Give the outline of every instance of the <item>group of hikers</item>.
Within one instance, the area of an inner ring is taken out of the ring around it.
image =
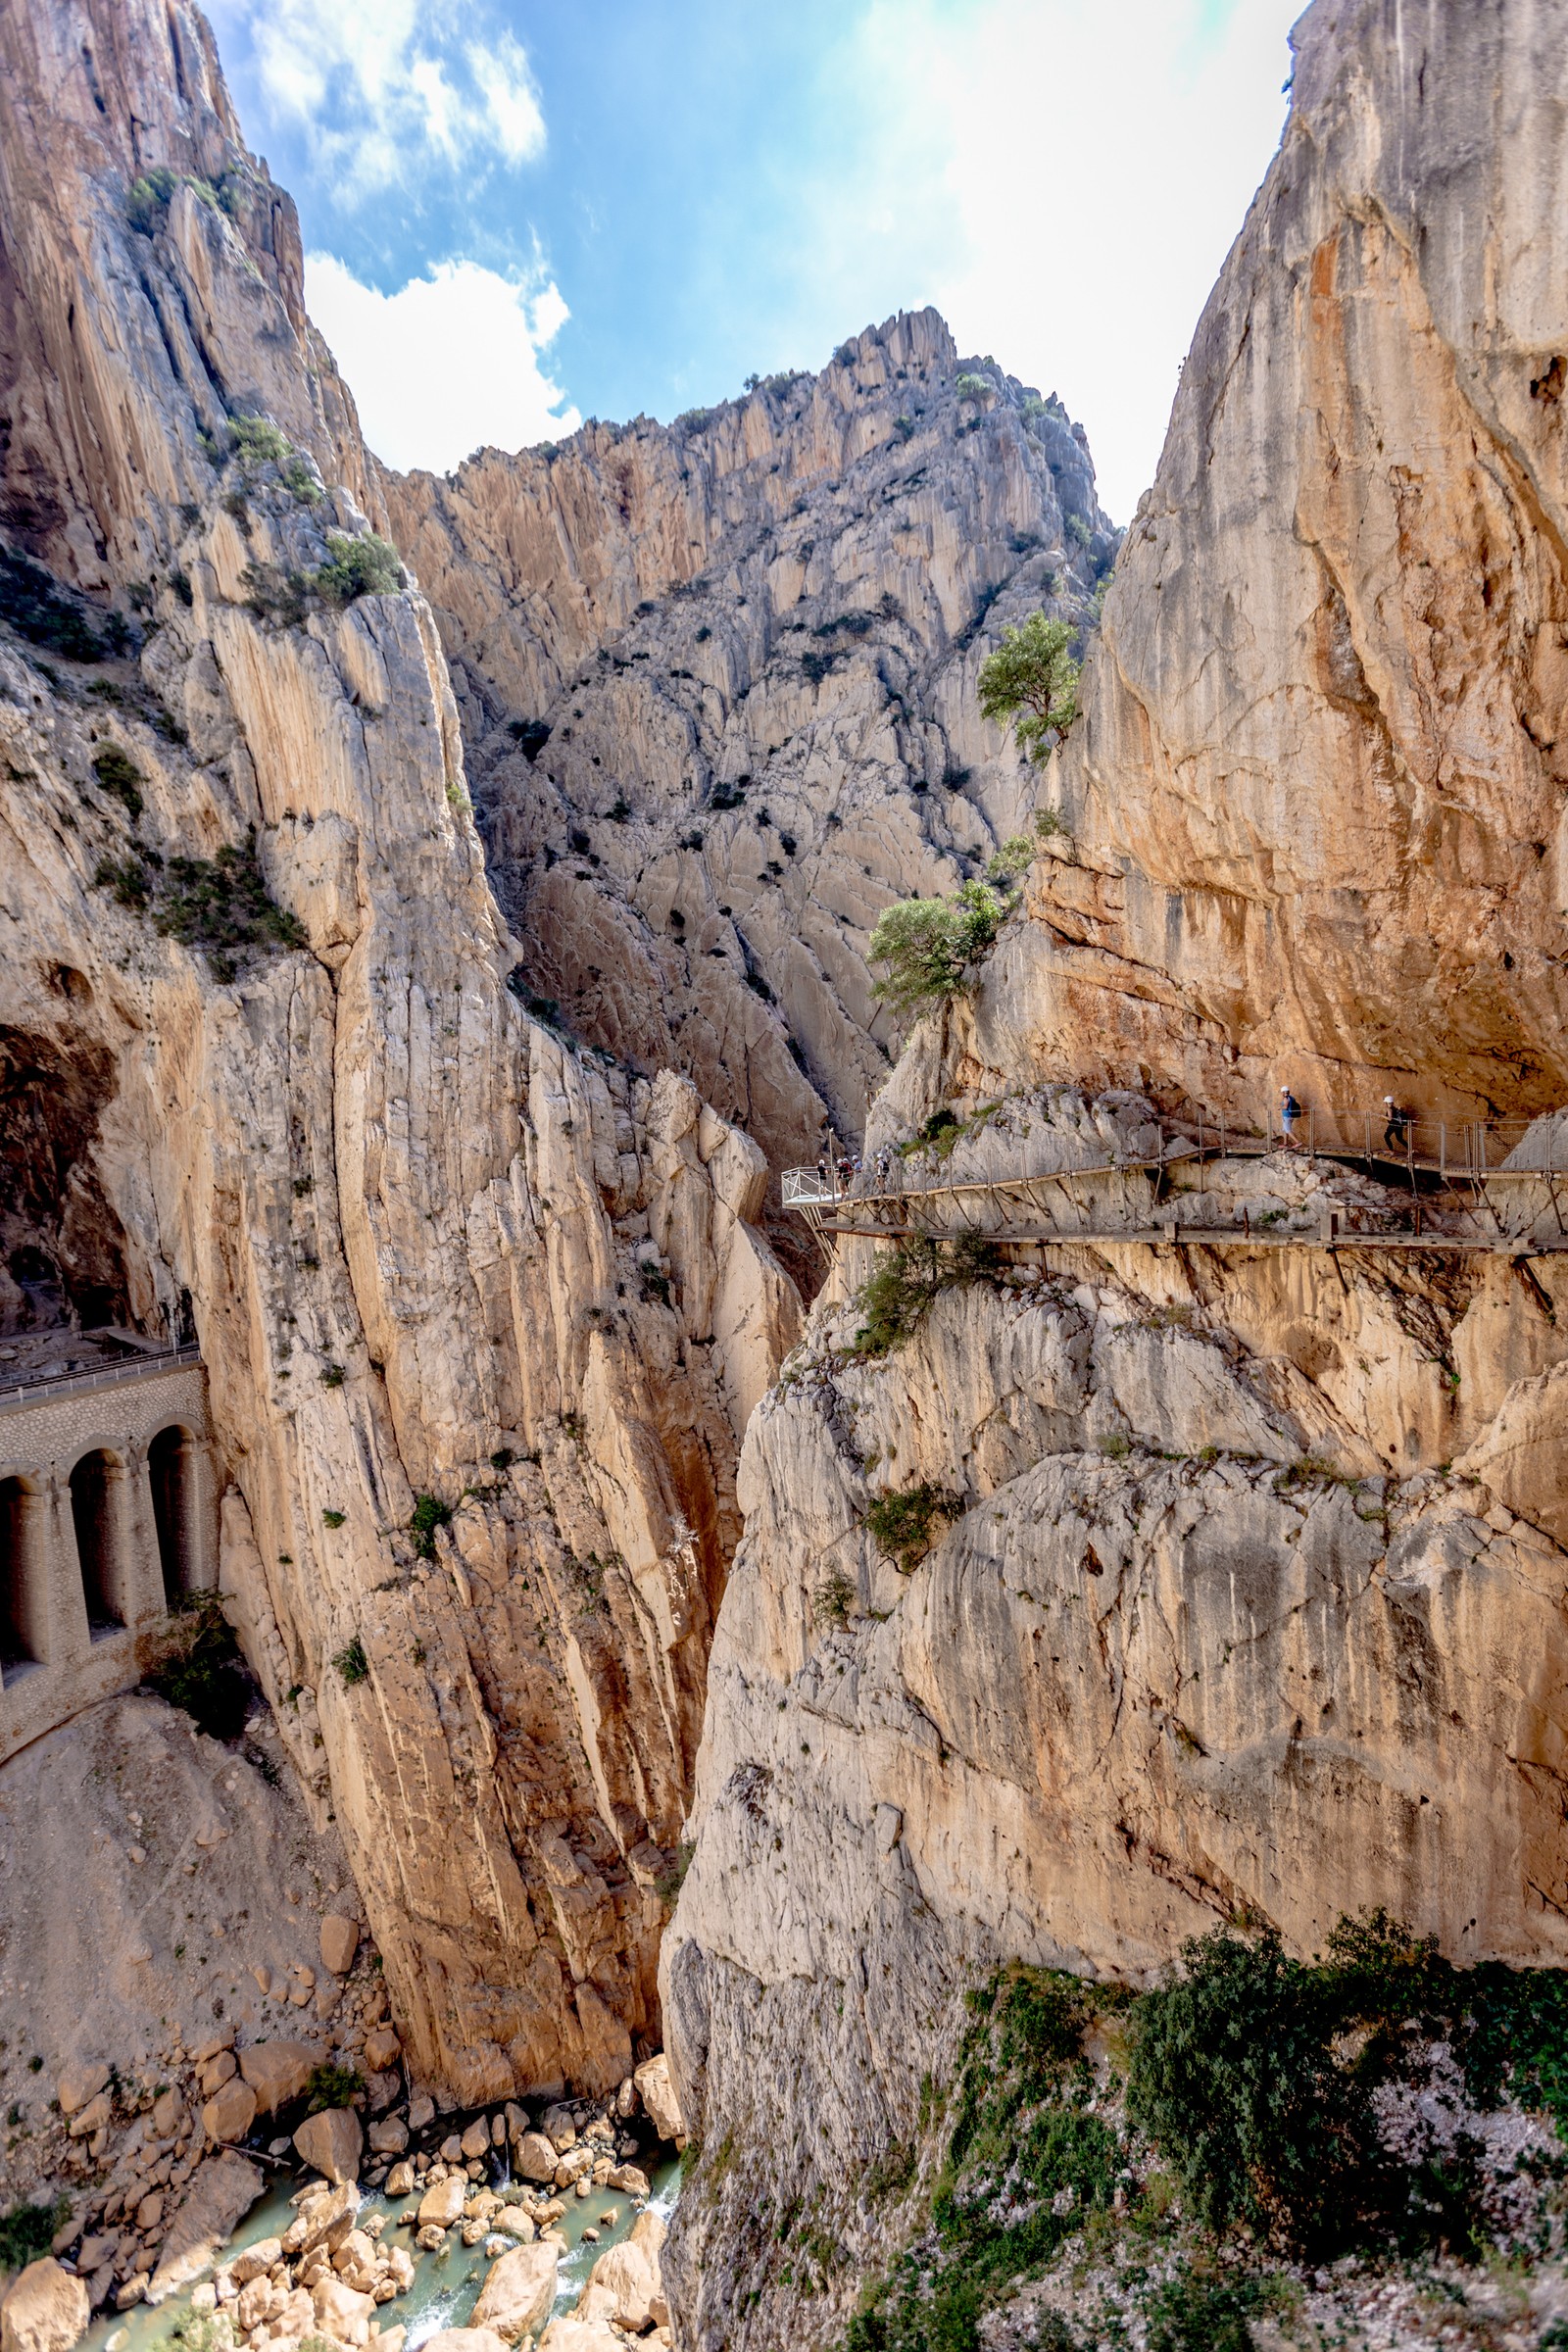
[[[1387,1118],[1383,1141],[1386,1149],[1402,1156],[1408,1154],[1412,1114],[1400,1105],[1394,1096],[1388,1095],[1383,1099]],[[1290,1150],[1300,1149],[1295,1131],[1297,1124],[1307,1115],[1288,1084],[1280,1088],[1280,1122],[1284,1148]]]
[[[858,1186],[863,1168],[860,1154],[834,1148],[834,1139],[825,1132],[820,1140],[816,1167],[817,1178],[824,1189],[831,1184],[836,1193],[847,1193]],[[1405,1158],[1410,1152],[1413,1115],[1392,1094],[1384,1097],[1386,1119],[1383,1141],[1386,1150]],[[1288,1083],[1279,1089],[1279,1120],[1283,1149],[1294,1151],[1303,1149],[1296,1129],[1308,1115]],[[890,1188],[893,1154],[886,1147],[876,1153],[873,1164],[876,1193],[884,1193]]]

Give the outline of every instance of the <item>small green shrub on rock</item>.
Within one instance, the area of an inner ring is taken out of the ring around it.
[[[910,1574],[934,1544],[939,1524],[959,1516],[964,1506],[960,1498],[935,1484],[924,1482],[904,1491],[881,1495],[865,1509],[864,1524],[884,1553],[906,1574]]]
[[[169,861],[167,879],[154,919],[157,929],[187,947],[204,950],[219,980],[233,980],[244,950],[308,948],[310,938],[298,918],[278,906],[268,893],[257,855],[255,828],[250,827],[243,847],[224,845],[213,860],[175,857]]]
[[[139,787],[144,778],[141,770],[121,747],[109,744],[95,756],[92,765],[100,787],[121,801],[133,825],[138,819],[145,805]]]
[[[305,2086],[306,2114],[311,2115],[347,2107],[365,2091],[364,2079],[357,2070],[323,2063],[312,2070]]]
[[[150,867],[135,857],[123,860],[100,859],[94,871],[94,887],[109,891],[119,905],[131,911],[145,912],[156,885],[156,877]]]
[[[408,1526],[415,1539],[415,1550],[419,1557],[429,1560],[436,1559],[435,1537],[436,1530],[450,1522],[453,1515],[452,1508],[430,1494],[421,1493],[417,1497]]]
[[[855,1353],[873,1357],[887,1354],[914,1335],[934,1298],[949,1285],[997,1281],[1003,1271],[997,1248],[982,1235],[964,1234],[945,1243],[918,1236],[900,1243],[882,1256],[854,1302],[864,1317],[855,1339]]]
[[[333,1662],[345,1686],[351,1688],[368,1681],[369,1673],[368,1660],[361,1638],[356,1636],[333,1657]]]
[[[314,586],[327,603],[343,606],[366,594],[395,593],[401,585],[401,563],[396,548],[372,531],[356,536],[329,530],[325,536],[329,559],[314,573]]]
[[[818,1627],[825,1629],[846,1626],[857,1597],[855,1585],[842,1570],[833,1570],[819,1583],[812,1593],[811,1607],[813,1620]]]

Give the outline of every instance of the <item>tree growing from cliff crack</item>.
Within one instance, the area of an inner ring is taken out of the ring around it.
[[[964,882],[951,899],[915,899],[899,902],[883,910],[872,932],[868,953],[870,963],[883,966],[874,991],[898,1013],[915,1012],[963,993],[969,969],[993,948],[1003,921],[1018,901],[1018,885],[1034,855],[1034,845],[1020,835],[1004,844],[989,863],[985,877]]]
[[[977,677],[981,714],[1012,729],[1019,748],[1033,762],[1042,763],[1053,746],[1072,725],[1078,713],[1077,686],[1081,667],[1067,652],[1072,632],[1067,623],[1039,611],[1020,625],[1005,628],[1001,646],[983,662]]]

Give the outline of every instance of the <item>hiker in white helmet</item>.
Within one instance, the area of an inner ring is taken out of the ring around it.
[[[1295,1149],[1294,1122],[1302,1115],[1302,1107],[1297,1100],[1289,1086],[1285,1085],[1280,1088],[1280,1114],[1284,1148]]]

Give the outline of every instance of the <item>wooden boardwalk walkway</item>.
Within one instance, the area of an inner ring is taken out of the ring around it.
[[[1021,1246],[1115,1245],[1425,1250],[1531,1255],[1568,1250],[1568,1138],[1540,1146],[1541,1165],[1501,1165],[1521,1150],[1530,1121],[1461,1125],[1404,1120],[1402,1154],[1367,1122],[1361,1141],[1339,1134],[1316,1146],[1239,1132],[1219,1121],[1163,1121],[1164,1139],[1158,1154],[1106,1160],[1008,1177],[872,1191],[842,1183],[832,1170],[798,1168],[783,1172],[783,1200],[820,1235],[882,1240],[956,1239],[967,1233]],[[1106,1178],[1146,1178],[1157,1198],[1172,1170],[1201,1160],[1263,1158],[1273,1154],[1302,1167],[1325,1159],[1362,1169],[1376,1182],[1410,1186],[1409,1226],[1391,1232],[1349,1231],[1340,1211],[1326,1210],[1315,1232],[1280,1232],[1241,1205],[1241,1224],[1108,1223],[1078,1188],[1092,1195]],[[1556,1231],[1544,1236],[1506,1232],[1496,1199],[1531,1184],[1543,1188]],[[1496,1230],[1479,1236],[1433,1230],[1432,1210],[1446,1194],[1452,1211],[1491,1213]],[[1069,1200],[1085,1223],[1060,1223],[1059,1211]]]

